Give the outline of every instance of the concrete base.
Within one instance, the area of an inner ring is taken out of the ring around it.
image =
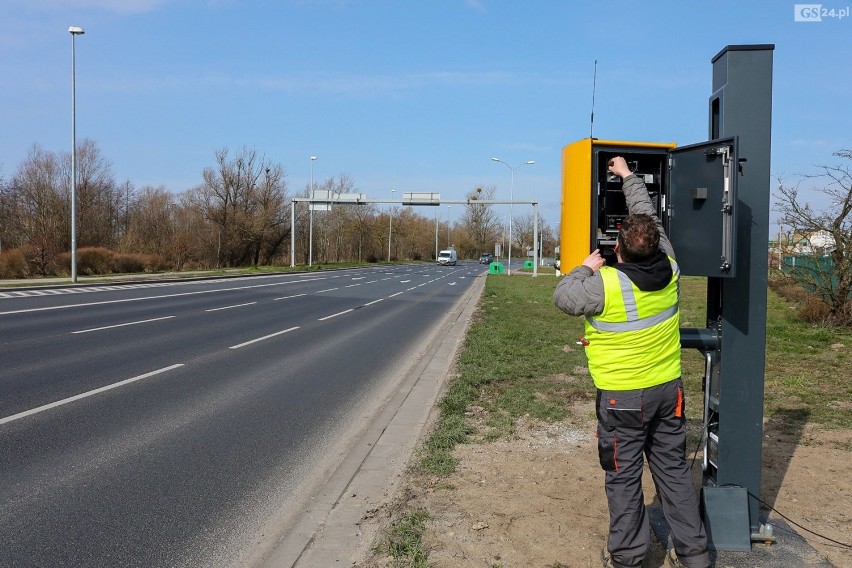
[[[711,550],[711,557],[715,562],[715,568],[836,568],[814,549],[792,528],[783,519],[777,518],[767,519],[774,528],[775,544],[754,543],[749,552],[718,551]],[[670,530],[660,506],[648,507],[652,530],[657,539],[666,546]],[[767,520],[766,515],[761,515],[761,524],[765,524]]]

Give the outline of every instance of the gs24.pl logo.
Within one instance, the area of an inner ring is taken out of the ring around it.
[[[820,4],[794,4],[794,22],[822,22],[824,18],[835,18],[839,20],[850,17],[850,9],[848,6],[844,8],[827,8]]]

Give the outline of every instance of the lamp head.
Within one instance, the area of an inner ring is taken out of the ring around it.
[[[81,35],[85,33],[85,31],[80,27],[74,26],[70,26],[68,30],[72,35]]]

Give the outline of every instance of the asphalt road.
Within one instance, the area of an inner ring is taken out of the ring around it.
[[[48,290],[0,290],[0,566],[231,566],[241,564],[274,541],[291,514],[321,485],[381,409],[398,376],[423,349],[428,334],[486,267],[461,263],[455,267],[419,265],[183,282],[93,286]]]

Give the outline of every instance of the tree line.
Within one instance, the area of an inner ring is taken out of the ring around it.
[[[437,248],[455,247],[461,258],[474,258],[502,243],[505,251],[508,228],[495,207],[478,201],[495,198],[496,188],[472,188],[464,197],[470,200],[458,222],[451,223],[442,215],[444,208],[365,205],[333,205],[329,212],[309,211],[307,202],[295,202],[295,231],[291,224],[292,197],[309,197],[310,186],[291,196],[286,169],[252,148],[215,150],[212,165],[204,168],[198,184],[177,194],[161,186],[136,187],[131,181],[117,182],[110,164],[94,141],[87,139],[77,146],[76,224],[79,273],[90,273],[206,269],[290,264],[292,233],[297,264],[320,263],[391,260],[434,260]],[[71,154],[48,151],[36,144],[9,177],[0,176],[0,277],[32,277],[70,274],[71,237]],[[533,212],[513,216],[513,256],[520,257],[533,247]],[[314,183],[314,189],[338,193],[359,193],[354,179],[346,173]],[[556,242],[555,232],[540,219],[541,246],[544,256],[552,256]]]

